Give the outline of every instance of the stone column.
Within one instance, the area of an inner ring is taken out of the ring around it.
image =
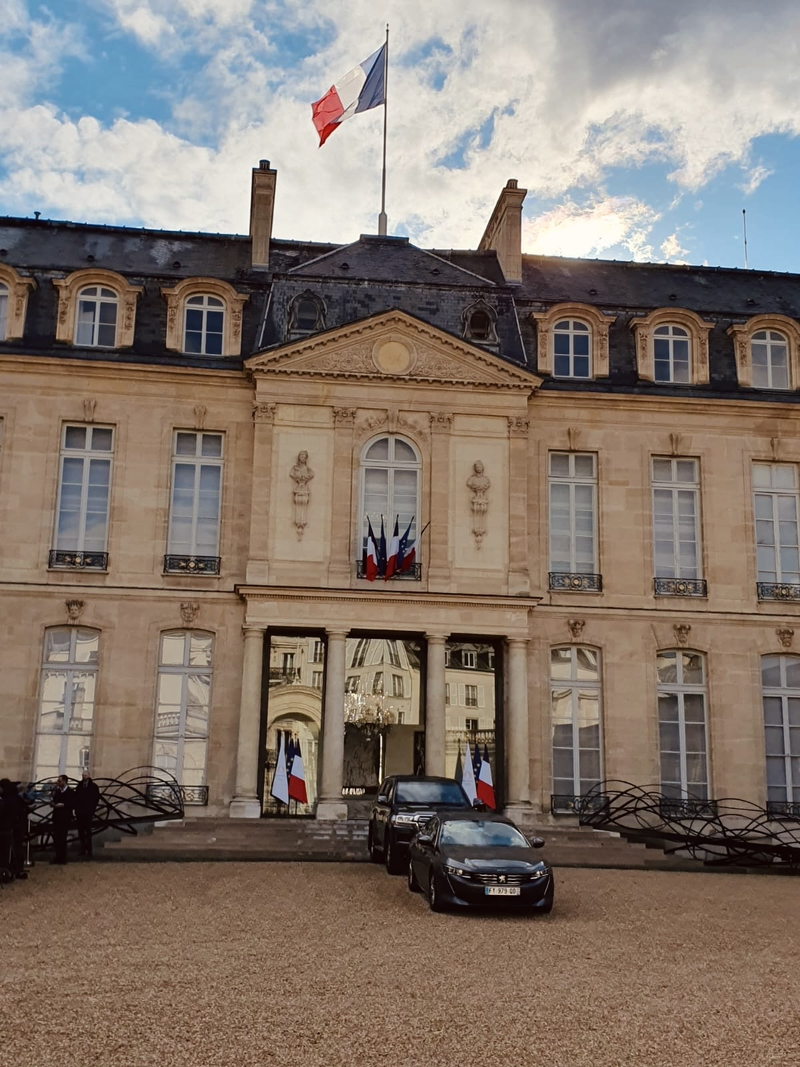
[[[437,413],[430,416],[431,436],[431,476],[429,554],[426,564],[429,589],[447,591],[450,581],[450,568],[449,555],[451,543],[450,526],[450,455],[452,414]]]
[[[507,702],[505,718],[505,738],[507,777],[507,795],[505,812],[513,818],[524,820],[530,811],[528,698],[527,665],[528,640],[524,639],[509,639],[507,643],[507,665],[508,671]]]
[[[269,579],[269,524],[274,422],[276,404],[258,402],[253,405],[254,432],[252,472],[251,512],[246,580],[249,584],[266,584]]]
[[[333,412],[334,429],[333,446],[333,479],[329,579],[331,586],[349,587],[352,571],[351,542],[352,530],[353,449],[356,408],[334,407]]]
[[[344,707],[346,631],[327,631],[326,682],[322,730],[321,789],[316,814],[317,820],[347,820],[347,806],[342,797],[344,750]]]
[[[530,582],[528,562],[529,543],[528,536],[528,441],[529,421],[526,417],[508,417],[509,437],[509,560],[508,595],[530,595]]]
[[[235,818],[259,818],[261,814],[261,804],[258,798],[258,783],[259,747],[261,724],[261,706],[264,628],[244,627],[244,651],[239,721],[235,792],[230,807],[230,817]]]
[[[429,775],[445,775],[446,716],[445,693],[445,656],[446,636],[427,634],[427,667],[426,690],[425,731],[425,773]]]

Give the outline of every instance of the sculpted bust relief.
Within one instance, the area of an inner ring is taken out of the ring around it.
[[[471,499],[470,504],[473,518],[472,525],[472,532],[476,539],[477,547],[480,548],[485,534],[485,517],[488,510],[488,491],[491,485],[490,479],[485,473],[483,461],[476,461],[473,465],[473,472],[465,482],[471,493]]]
[[[307,512],[310,495],[309,483],[314,477],[314,472],[308,465],[308,452],[304,450],[298,453],[297,461],[290,471],[290,477],[294,485],[293,496],[295,511],[294,521],[298,539],[302,538],[307,521]]]

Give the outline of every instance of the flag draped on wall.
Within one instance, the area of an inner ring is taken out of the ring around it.
[[[319,135],[321,147],[342,122],[356,114],[385,104],[385,70],[387,45],[383,46],[350,71],[336,83],[318,100],[312,103],[312,121]]]

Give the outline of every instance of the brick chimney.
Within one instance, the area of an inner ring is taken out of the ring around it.
[[[517,179],[509,179],[501,192],[485,231],[478,246],[480,251],[495,250],[506,281],[513,284],[519,284],[522,280],[522,260],[521,237],[522,206],[528,189],[519,189]]]
[[[272,229],[277,172],[270,168],[269,160],[261,160],[258,168],[254,168],[252,174],[250,223],[250,235],[252,243],[251,264],[254,269],[267,269],[269,264],[269,252]]]

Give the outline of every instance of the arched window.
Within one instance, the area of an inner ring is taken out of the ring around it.
[[[197,631],[174,631],[162,634],[160,645],[156,716],[154,734],[153,765],[173,775],[182,786],[191,788],[205,786],[212,673],[213,634]]]
[[[794,814],[800,813],[800,656],[771,655],[762,657],[761,663],[766,762],[767,794],[768,805],[785,811],[785,805],[792,805]]]
[[[654,360],[654,378],[655,382],[674,383],[691,383],[690,350],[690,338],[687,330],[679,326],[670,324],[656,327],[653,332]]]
[[[679,799],[708,799],[709,793],[708,751],[706,713],[706,682],[705,657],[699,652],[680,650],[665,650],[657,653],[657,673],[661,777],[661,792],[667,797]]]
[[[8,287],[4,284],[0,282],[0,341],[6,340],[7,331],[9,294]]]
[[[410,539],[414,540],[419,524],[420,460],[417,450],[407,441],[397,436],[385,436],[371,442],[364,449],[361,460],[362,482],[361,493],[362,537],[365,546],[369,519],[376,535],[380,532],[381,516],[385,519],[387,539],[391,535],[396,517],[401,536],[411,522]],[[419,549],[415,558],[419,561]]]
[[[587,379],[591,377],[590,351],[591,347],[591,333],[588,325],[579,320],[567,319],[556,323],[553,329],[554,361],[554,375],[558,377],[580,378]]]
[[[602,776],[600,655],[597,650],[578,646],[568,646],[551,649],[551,677],[553,810],[572,811],[574,797],[585,795],[600,782]]]
[[[752,382],[754,387],[760,388],[789,389],[789,358],[787,338],[783,334],[773,330],[762,330],[753,334],[751,340]]]
[[[293,299],[289,311],[289,334],[308,334],[325,328],[325,310],[324,305],[318,296],[310,291],[306,291]]]
[[[98,285],[83,288],[79,293],[75,332],[75,344],[84,347],[115,347],[119,296],[114,290]]]
[[[184,352],[188,354],[215,355],[222,355],[223,345],[225,303],[217,297],[205,294],[198,294],[187,298],[184,311]]]
[[[83,769],[89,767],[99,650],[99,632],[77,627],[59,627],[46,630],[41,671],[34,778],[38,780],[64,774],[77,779]]]
[[[491,344],[496,343],[497,339],[495,327],[495,312],[481,300],[463,311],[462,315],[464,338],[479,344]]]

